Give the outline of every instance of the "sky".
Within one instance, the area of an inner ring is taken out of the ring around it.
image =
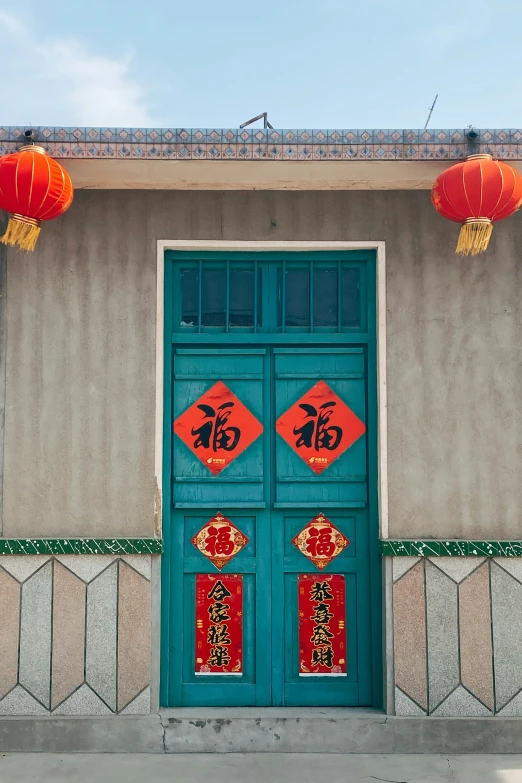
[[[429,128],[522,128],[522,81],[520,77],[522,6],[521,0],[439,0],[435,4],[422,0],[266,0],[246,3],[235,0],[91,0],[79,4],[69,0],[25,1],[17,4],[0,0],[0,125],[57,126],[234,128],[263,111],[275,128],[423,128],[434,97],[439,94]]]

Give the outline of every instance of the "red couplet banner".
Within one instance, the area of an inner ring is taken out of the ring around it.
[[[346,675],[347,669],[345,577],[341,575],[313,575],[303,574],[298,576],[299,649],[300,662],[299,669],[300,676],[328,675],[341,676]]]
[[[243,666],[242,638],[243,634],[243,575],[220,575],[196,574],[196,659],[195,674],[200,675],[214,675],[218,674],[241,675]]]

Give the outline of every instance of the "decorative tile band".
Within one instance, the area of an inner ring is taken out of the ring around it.
[[[158,555],[163,552],[163,539],[145,538],[97,539],[92,538],[76,539],[65,538],[53,539],[14,539],[0,538],[0,555],[134,555],[143,554]]]
[[[522,717],[522,562],[516,558],[466,557],[394,558],[393,610],[395,687],[395,714],[405,716],[466,717]]]
[[[492,129],[472,130],[476,137],[468,138],[469,129],[402,130],[398,129],[357,130],[299,129],[273,129],[251,128],[246,129],[124,128],[82,128],[2,126],[0,130],[0,156],[17,151],[31,131],[33,140],[46,148],[49,154],[57,158],[199,160],[298,160],[302,161],[460,159],[471,153],[486,152],[499,159],[522,160],[522,129]]]
[[[151,557],[147,555],[93,557],[59,555],[55,557],[0,557],[0,593],[2,597],[2,634],[0,662],[0,715],[98,715],[150,713],[151,597]]]
[[[380,547],[382,556],[407,557],[413,556],[424,557],[474,557],[522,557],[522,541],[460,540],[445,541],[441,540],[380,540]]]

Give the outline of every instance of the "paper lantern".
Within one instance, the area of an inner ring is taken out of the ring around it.
[[[0,158],[0,208],[9,213],[10,217],[7,229],[0,241],[8,245],[29,251],[33,251],[40,232],[40,223],[58,217],[68,209],[73,199],[73,188],[69,174],[54,160],[48,156],[42,147],[35,145],[28,145],[18,152]]]
[[[486,250],[493,230],[493,224],[510,216],[519,208],[522,202],[522,176],[512,167],[502,162],[495,160],[488,154],[476,154],[444,171],[437,179],[432,189],[431,197],[433,205],[443,217],[462,224],[456,252],[463,255],[476,255]]]

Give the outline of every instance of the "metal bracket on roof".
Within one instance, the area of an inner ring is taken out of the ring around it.
[[[264,124],[264,129],[270,128],[268,129],[273,129],[272,124],[268,120],[267,116],[267,112],[263,112],[263,113],[251,119],[240,125],[241,129],[263,118]]]

